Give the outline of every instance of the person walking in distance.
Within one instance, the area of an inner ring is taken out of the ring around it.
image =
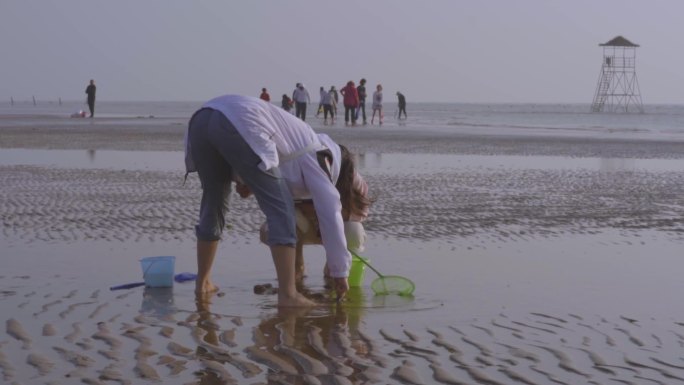
[[[295,90],[293,92],[293,99],[295,103],[295,115],[303,121],[307,120],[306,119],[306,114],[307,104],[310,103],[310,96],[307,90],[302,83],[297,83]]]
[[[90,112],[90,118],[94,117],[95,104],[96,94],[96,88],[95,83],[93,79],[91,79],[89,84],[86,89],[85,92],[87,95],[87,102]]]
[[[286,111],[291,113],[293,102],[287,94],[283,94],[282,97],[281,104],[281,108],[282,108]]]
[[[377,111],[379,118],[379,124],[382,125],[383,123],[383,110],[382,105],[383,101],[382,86],[383,85],[379,84],[376,86],[376,90],[373,95],[373,100],[372,105],[373,113],[371,121],[373,125],[375,117]]]
[[[396,94],[398,98],[398,109],[399,107],[398,119],[401,119],[401,114],[403,111],[404,115],[405,120],[407,116],[406,113],[406,101],[405,97],[401,92],[397,92]]]
[[[340,91],[343,97],[343,101],[345,109],[345,125],[348,125],[351,119],[352,125],[356,125],[356,109],[359,104],[359,99],[357,90],[353,81],[350,80],[345,87],[343,87]]]
[[[323,100],[327,93],[322,85],[319,90],[319,104],[317,109],[316,116],[317,118],[323,111]]]
[[[334,98],[333,91],[330,91],[322,94],[321,100],[323,107],[324,120],[324,124],[328,124],[327,123],[328,114],[330,114],[331,120],[331,124],[334,124],[335,111],[336,107],[336,102]]]
[[[367,79],[363,78],[360,80],[360,84],[357,88],[357,91],[359,99],[359,107],[356,112],[357,121],[359,118],[359,114],[361,114],[363,119],[363,124],[367,124],[366,112],[365,107],[365,103],[367,95],[365,84]]]
[[[264,100],[265,101],[270,102],[270,97],[269,93],[268,93],[266,88],[262,88],[262,91],[260,95],[260,99]]]
[[[335,110],[335,115],[339,114],[338,113],[337,106],[339,103],[339,95],[337,89],[334,87],[336,86],[331,86],[330,91],[333,95],[335,104],[334,106]]]

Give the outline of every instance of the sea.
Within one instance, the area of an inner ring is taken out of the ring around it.
[[[612,113],[591,113],[589,104],[544,104],[532,103],[510,104],[458,103],[409,103],[407,107],[408,119],[398,120],[396,104],[385,103],[385,117],[383,127],[410,130],[431,130],[482,134],[511,135],[521,134],[530,135],[540,134],[578,136],[613,136],[617,133],[626,138],[661,140],[684,140],[684,105],[666,104],[644,105],[644,112]],[[96,118],[133,119],[139,122],[149,118],[187,120],[202,103],[201,101],[113,102],[103,101],[96,104]],[[30,101],[0,103],[0,116],[26,115],[68,117],[80,111],[87,111],[87,106],[82,102],[37,101],[35,105]],[[323,124],[323,119],[314,117],[316,104],[312,103],[309,107],[307,120],[314,128]],[[369,122],[372,114],[371,105],[367,103],[367,114]]]
[[[644,106],[644,113],[591,113],[589,104],[532,104],[409,103],[407,107],[408,119],[396,119],[397,106],[386,102],[384,124],[357,128],[378,130],[448,132],[479,135],[511,135],[596,138],[615,138],[639,140],[684,142],[684,105],[653,104]],[[418,154],[365,153],[359,155],[359,167],[366,173],[415,171],[418,164],[425,164],[423,172],[433,172],[436,164],[457,164],[461,167],[468,165],[476,167],[516,167],[520,168],[547,167],[606,169],[639,169],[655,171],[682,170],[681,162],[676,159],[582,159],[550,156],[533,159],[523,156],[473,156]],[[0,149],[0,165],[32,165],[58,167],[115,168],[169,171],[182,165],[182,151],[160,151],[150,152],[97,150],[97,157],[90,150]],[[139,125],[167,123],[176,130],[179,125],[185,125],[194,112],[203,104],[199,101],[115,102],[102,101],[96,104],[96,118],[121,124]],[[81,102],[22,102],[0,104],[0,124],[17,124],[29,126],[34,122],[52,118],[50,124],[67,125],[72,123],[71,115],[88,108]],[[315,116],[315,104],[311,104],[307,121],[315,129],[323,128],[323,118]],[[333,127],[343,127],[342,120],[338,120]],[[368,104],[367,113],[369,122],[372,111]]]

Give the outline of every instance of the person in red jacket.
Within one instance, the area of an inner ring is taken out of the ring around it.
[[[262,88],[262,92],[260,95],[260,99],[264,100],[265,101],[270,102],[270,97],[269,93],[268,93],[266,88]]]
[[[353,81],[348,81],[346,86],[341,89],[340,92],[343,96],[343,102],[345,109],[345,124],[348,125],[351,117],[352,125],[356,125],[356,109],[359,105],[359,96],[355,85]]]

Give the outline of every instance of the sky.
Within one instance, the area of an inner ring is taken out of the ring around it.
[[[409,102],[512,103],[591,103],[602,62],[602,49],[598,45],[620,35],[641,46],[637,50],[636,71],[644,104],[684,104],[683,0],[242,0],[0,0],[0,101],[38,99],[80,100],[90,79],[96,80],[98,101],[201,101],[229,93],[258,96],[264,86],[277,101],[284,93],[291,94],[297,81],[304,83],[316,103],[320,86],[341,88],[349,80],[367,79],[370,91],[380,82],[386,95],[401,91]]]

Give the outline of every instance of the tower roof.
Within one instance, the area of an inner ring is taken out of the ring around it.
[[[605,43],[601,44],[598,45],[601,46],[611,46],[630,47],[639,47],[639,45],[633,43],[625,38],[621,36],[616,36],[616,37],[609,41]]]

